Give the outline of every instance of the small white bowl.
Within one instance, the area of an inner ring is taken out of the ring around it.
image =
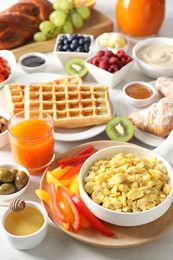
[[[157,78],[161,76],[166,76],[171,77],[172,75],[173,70],[173,66],[160,66],[158,65],[159,61],[155,63],[158,63],[156,64],[150,64],[138,57],[138,51],[142,48],[147,45],[151,47],[156,44],[171,45],[173,49],[173,38],[161,37],[152,37],[154,38],[150,38],[139,41],[133,48],[132,53],[133,53],[133,57],[137,62],[142,72],[149,77],[156,79]],[[168,52],[162,48],[161,49],[162,52],[162,49],[165,54],[161,55],[163,56]],[[157,59],[159,55],[159,54],[157,51]],[[148,56],[152,56],[150,52]],[[163,57],[160,57],[160,59],[163,59]]]
[[[64,66],[68,60],[75,57],[79,57],[84,59],[84,60],[88,58],[90,55],[92,50],[93,42],[93,35],[85,34],[79,34],[77,35],[82,35],[86,37],[87,37],[87,36],[91,38],[91,41],[90,48],[89,52],[85,53],[87,52],[78,52],[62,51],[57,51],[57,47],[60,37],[63,35],[69,36],[69,34],[59,34],[57,37],[54,47],[54,53],[57,57],[62,66],[64,67]]]
[[[21,67],[25,72],[30,73],[41,72],[45,70],[47,66],[47,58],[45,54],[38,52],[32,52],[25,54],[21,56],[20,55],[19,61],[18,61]],[[24,65],[24,59],[26,63]],[[30,59],[31,60],[26,60],[26,59]]]
[[[38,203],[30,201],[26,201],[26,206],[31,206],[39,210],[43,216],[44,220],[44,222],[40,229],[34,233],[33,233],[29,235],[20,236],[14,235],[10,233],[6,230],[4,226],[5,220],[8,215],[11,211],[12,210],[8,209],[3,213],[1,223],[1,230],[2,230],[4,235],[12,246],[17,249],[22,250],[28,250],[33,248],[39,245],[44,239],[46,237],[48,224],[48,216],[46,211],[42,205]]]
[[[111,73],[97,66],[90,63],[89,60],[90,59],[96,55],[96,54],[86,60],[85,62],[86,68],[87,68],[89,72],[98,83],[108,86],[109,88],[113,88],[117,85],[122,81],[123,81],[128,73],[131,69],[134,64],[134,60],[133,60],[121,68],[121,69],[114,73]]]
[[[123,89],[123,93],[125,100],[134,106],[140,108],[145,107],[153,103],[155,98],[156,92],[155,87],[150,84],[145,82],[139,81],[133,81],[135,82],[131,82],[125,85]],[[135,86],[136,88],[135,92],[137,93],[138,89],[141,86],[147,89],[148,89],[151,94],[149,97],[145,98],[135,98],[127,94],[127,89],[132,86]]]
[[[171,205],[173,200],[173,172],[172,168],[168,162],[161,156],[155,152],[141,147],[125,145],[117,145],[119,146],[114,146],[103,149],[95,153],[86,160],[83,165],[80,171],[79,176],[79,183],[80,193],[81,197],[86,205],[94,215],[103,220],[107,222],[115,225],[124,226],[137,226],[145,224],[153,221],[157,219],[163,215],[167,211]],[[171,185],[172,189],[169,194],[164,201],[157,206],[145,211],[139,212],[120,212],[113,210],[108,209],[103,207],[92,200],[88,195],[84,189],[84,181],[83,183],[84,178],[88,173],[89,169],[96,161],[109,159],[113,157],[116,153],[131,153],[140,155],[146,158],[152,158],[156,157],[160,161],[163,163],[167,170],[170,181],[169,184]]]
[[[11,70],[9,77],[4,81],[0,83],[0,89],[6,84],[7,84],[13,75],[16,68],[16,59],[14,55],[11,51],[7,50],[0,50],[0,57],[1,57],[7,61],[9,66]]]
[[[29,185],[30,181],[30,175],[27,169],[24,167],[20,165],[15,163],[10,163],[12,164],[2,164],[1,163],[0,168],[13,169],[17,169],[19,171],[24,171],[28,176],[28,181],[26,185],[20,190],[15,192],[16,193],[2,195],[1,193],[0,197],[0,200],[7,201],[11,200],[20,196],[26,191]]]
[[[104,49],[104,48],[117,50],[119,49],[123,49],[126,53],[129,49],[129,43],[127,39],[122,33],[118,32],[106,32],[100,35],[95,39],[95,44],[96,42],[97,49]]]

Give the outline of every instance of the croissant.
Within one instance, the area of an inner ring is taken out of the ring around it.
[[[49,1],[45,0],[22,0],[17,3],[6,10],[0,13],[0,49],[12,49],[18,47],[22,45],[33,37],[34,33],[38,31],[39,25],[41,21],[48,19],[49,15],[52,11],[52,5]]]
[[[131,122],[139,129],[156,135],[162,137],[167,137],[173,128],[173,100],[172,100],[168,98],[161,98],[158,103],[154,103],[150,106],[149,107],[144,109],[137,112],[132,112],[128,117]]]
[[[167,77],[160,77],[156,80],[155,85],[155,87],[160,94],[165,97],[167,97],[173,100],[173,78]]]

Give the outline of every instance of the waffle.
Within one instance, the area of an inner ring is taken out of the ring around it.
[[[24,110],[24,95],[25,85],[15,84],[9,84],[4,86],[3,91],[6,99],[9,112],[9,113],[11,116],[19,112]]]
[[[61,128],[75,128],[88,126],[101,124],[105,123],[112,118],[111,108],[109,99],[108,88],[104,86],[91,86],[85,85],[75,84],[73,85],[26,85],[25,90],[25,110],[27,114],[26,117],[29,118],[30,116],[28,110],[33,111],[41,110],[46,112],[51,115],[54,121],[55,126]],[[40,112],[40,118],[42,116]]]
[[[25,85],[15,84],[7,84],[9,85],[5,85],[3,89],[4,95],[6,99],[8,107],[9,112],[11,116],[19,112],[24,110],[24,101]],[[71,76],[60,78],[56,80],[50,82],[42,83],[43,84],[55,85],[62,84],[82,84],[82,81],[80,77],[76,75],[72,76]]]

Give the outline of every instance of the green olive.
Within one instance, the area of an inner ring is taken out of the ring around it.
[[[12,183],[5,183],[1,185],[0,188],[0,195],[6,195],[11,194],[16,192],[16,188],[14,184]]]
[[[0,181],[4,183],[7,183],[15,181],[14,180],[14,174],[9,170],[5,168],[0,168]]]
[[[14,177],[18,172],[18,170],[14,168],[14,169],[9,170],[13,173]]]
[[[22,189],[25,185],[26,187],[26,185],[28,181],[28,176],[24,171],[20,171],[16,174],[15,179],[15,185],[18,190]]]

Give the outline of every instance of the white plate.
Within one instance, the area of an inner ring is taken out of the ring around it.
[[[141,108],[137,108],[133,106],[126,101],[123,96],[123,94],[122,92],[115,97],[116,107],[116,113],[117,115],[121,115],[125,117],[128,117],[132,112],[141,110]],[[157,136],[153,134],[148,133],[138,129],[135,126],[135,137],[142,142],[148,145],[155,147],[159,146],[165,139],[161,137]],[[159,97],[161,96],[157,95],[155,101],[156,102],[161,98]],[[152,83],[153,85],[153,82],[149,82]]]
[[[54,138],[55,140],[64,141],[78,141],[87,139],[95,136],[101,133],[105,130],[106,125],[104,123],[103,125],[99,125],[97,126],[80,128],[72,129],[57,129],[55,128],[54,134]],[[26,74],[19,77],[14,80],[13,79],[13,83],[26,84],[38,83],[42,82],[51,81],[64,76],[52,73],[34,73],[32,74]],[[2,114],[3,113],[5,117],[6,114],[8,118],[9,117],[8,113],[7,106],[0,92],[0,114],[2,110]],[[115,115],[115,108],[116,104],[114,101],[115,95],[116,97],[117,91],[115,90],[110,90],[110,96],[112,107],[112,114]],[[92,83],[96,85],[98,83]]]

